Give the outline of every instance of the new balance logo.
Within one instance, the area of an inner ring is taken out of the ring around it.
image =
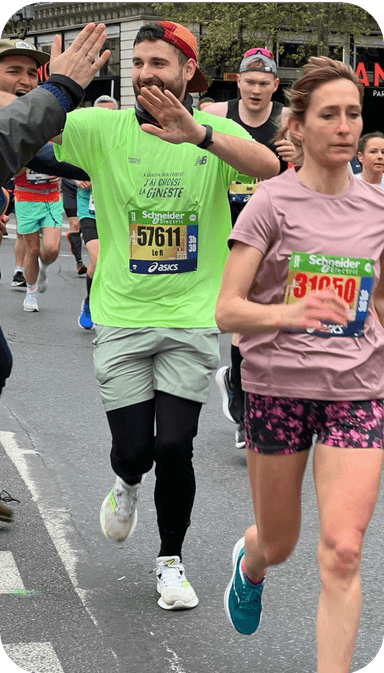
[[[203,155],[198,157],[197,158],[194,165],[196,166],[199,165],[203,165],[207,163],[207,155]]]

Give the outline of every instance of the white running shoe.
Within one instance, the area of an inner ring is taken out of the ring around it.
[[[173,610],[188,609],[196,607],[199,601],[192,587],[187,580],[185,574],[183,565],[180,561],[179,556],[163,556],[157,558],[155,571],[157,576],[157,591],[161,594],[157,605],[166,610]]]
[[[126,484],[121,478],[117,476],[114,488],[110,492],[103,501],[100,512],[100,522],[103,533],[105,537],[116,542],[122,542],[133,534],[137,521],[137,501],[140,489],[145,477],[144,474],[139,484],[131,485]]]
[[[41,264],[40,259],[39,260],[39,272],[37,282],[37,292],[42,293],[46,292],[48,285],[48,280],[46,266]]]
[[[38,312],[39,310],[36,298],[36,292],[27,292],[23,304],[23,309],[24,311],[33,312]]]
[[[246,448],[245,447],[245,435],[244,422],[242,421],[238,424],[238,428],[235,434],[235,448],[240,449]]]

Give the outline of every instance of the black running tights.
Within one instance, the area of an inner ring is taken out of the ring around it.
[[[138,482],[143,474],[149,472],[154,462],[156,479],[154,496],[161,543],[159,556],[170,555],[181,555],[182,544],[189,524],[196,489],[194,471],[192,462],[193,448],[193,438],[197,435],[198,420],[202,404],[156,390],[154,399],[107,412],[107,416],[112,436],[111,464],[113,471],[127,483],[133,484]]]

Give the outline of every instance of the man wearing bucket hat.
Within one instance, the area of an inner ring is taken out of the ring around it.
[[[111,465],[117,480],[102,504],[100,516],[102,531],[107,538],[119,544],[133,533],[137,519],[136,503],[145,475],[155,463],[155,501],[161,546],[155,565],[160,607],[167,610],[194,608],[199,600],[186,578],[182,561],[182,544],[190,522],[195,492],[195,481],[192,457],[201,406],[208,398],[211,376],[218,363],[218,332],[214,319],[214,308],[226,255],[226,241],[231,228],[227,189],[239,172],[268,178],[279,172],[278,160],[269,149],[253,140],[238,124],[193,109],[191,92],[206,91],[208,84],[197,64],[197,42],[188,29],[172,22],[162,21],[142,26],[134,40],[132,79],[136,100],[135,108],[121,111],[97,109],[73,111],[55,150],[58,159],[79,165],[91,176],[100,247],[89,303],[96,331],[94,357],[95,371],[112,435]]]
[[[295,151],[294,144],[287,139],[276,143],[274,138],[278,129],[281,116],[284,112],[284,105],[271,99],[279,85],[277,65],[272,52],[264,48],[258,47],[247,50],[242,58],[237,76],[237,81],[240,97],[229,101],[216,103],[206,108],[206,112],[232,119],[242,126],[256,140],[276,152],[280,161],[280,172],[286,170],[288,161],[294,159]],[[231,367],[223,366],[217,372],[215,378],[222,396],[224,415],[238,426],[235,435],[235,447],[241,449],[245,446],[243,417],[244,411],[244,396],[241,386],[241,375],[240,370],[242,358],[238,345],[238,335],[233,335],[231,350]],[[229,194],[232,222],[233,226],[238,216],[256,188],[257,180],[252,184],[242,184],[236,181],[230,186]]]

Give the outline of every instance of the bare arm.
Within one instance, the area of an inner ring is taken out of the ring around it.
[[[290,136],[288,129],[285,133],[283,138],[275,142],[275,145],[278,156],[285,162],[290,162],[294,164],[296,163],[297,155],[297,149],[293,143]],[[283,128],[288,125],[288,117],[289,109],[286,107],[284,107],[281,114],[280,121],[280,128]]]
[[[275,304],[265,305],[246,300],[254,279],[255,275],[263,257],[262,253],[257,249],[240,242],[235,241],[228,257],[224,271],[215,314],[217,325],[222,332],[235,332],[248,335],[260,332],[266,332],[284,329],[297,330],[312,328],[319,330],[325,330],[321,323],[326,321],[343,325],[347,325],[348,313],[348,305],[332,290],[310,293],[294,304]]]
[[[226,102],[222,102],[218,103],[215,103],[208,106],[203,111],[220,117],[226,117],[227,112],[228,108],[228,103]]]
[[[381,258],[381,269],[379,282],[375,290],[372,303],[374,314],[380,323],[383,328],[384,326],[384,252]]]
[[[202,125],[197,124],[192,115],[186,110],[178,99],[169,91],[162,92],[156,86],[141,89],[141,93],[138,97],[138,102],[161,124],[161,128],[150,124],[144,124],[140,127],[146,132],[174,144],[186,142],[197,145],[203,141],[206,131]],[[233,167],[240,173],[264,179],[272,177],[278,174],[280,167],[279,161],[273,152],[263,145],[259,143],[220,133],[214,131],[212,136],[213,144],[208,148],[210,152]]]

